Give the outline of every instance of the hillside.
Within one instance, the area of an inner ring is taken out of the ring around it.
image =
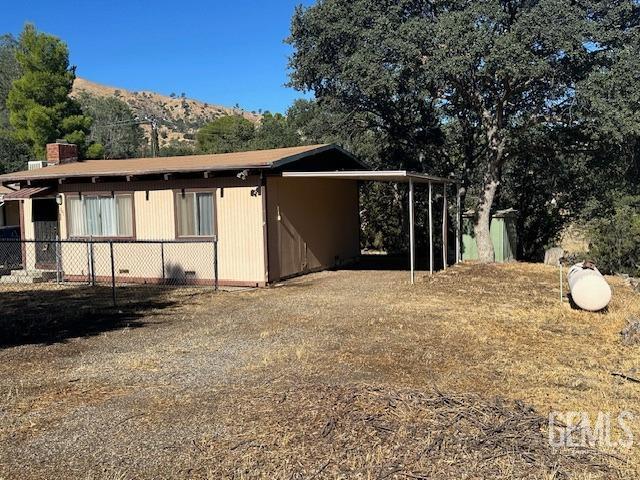
[[[196,132],[202,125],[219,117],[227,115],[240,114],[251,121],[256,122],[260,121],[260,115],[233,108],[211,104],[180,96],[167,96],[148,91],[129,91],[124,89],[102,85],[82,78],[76,78],[73,88],[72,96],[84,91],[92,95],[104,97],[114,96],[124,101],[140,119],[153,118],[159,122],[159,140],[161,146],[177,141],[182,142],[192,142]],[[149,134],[150,126],[144,124],[145,133]]]

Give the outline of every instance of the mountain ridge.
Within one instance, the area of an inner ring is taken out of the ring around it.
[[[240,115],[255,123],[259,123],[261,118],[260,114],[236,108],[213,104],[189,98],[184,95],[163,95],[149,90],[133,91],[122,88],[105,85],[82,78],[78,76],[74,82],[71,96],[76,97],[82,92],[99,97],[115,97],[125,102],[139,119],[155,119],[159,125],[158,129],[160,146],[164,146],[177,143],[194,143],[197,130],[205,124],[223,116],[232,115]],[[150,139],[151,126],[143,123],[142,128]]]

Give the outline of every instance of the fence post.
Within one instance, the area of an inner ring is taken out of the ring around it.
[[[166,282],[166,276],[165,265],[164,246],[164,242],[160,243],[161,248],[161,252],[162,272],[162,280],[163,286]]]
[[[113,241],[111,239],[109,242],[110,248],[110,252],[111,274],[111,280],[112,294],[113,306],[115,307],[117,306],[116,295],[116,291],[115,270],[114,247]]]
[[[90,244],[88,240],[84,240],[84,241],[86,245],[87,265],[87,282],[90,286],[91,282],[91,259]]]
[[[91,284],[93,286],[97,285],[96,284],[95,268],[94,253],[94,244],[92,240],[92,237],[90,237],[89,242],[90,262]]]
[[[218,279],[218,255],[217,236],[214,236],[213,242],[214,252],[214,290],[217,291],[219,286]]]
[[[61,281],[61,251],[60,239],[58,235],[56,235],[55,244],[56,269],[56,284],[60,285]]]

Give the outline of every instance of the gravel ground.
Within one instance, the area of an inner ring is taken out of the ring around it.
[[[636,411],[640,402],[640,388],[609,374],[640,367],[640,351],[622,347],[617,336],[629,314],[640,314],[640,300],[620,280],[612,279],[616,294],[608,313],[595,315],[575,311],[558,302],[557,272],[548,266],[515,264],[499,266],[462,265],[431,277],[421,275],[415,288],[407,285],[406,272],[378,271],[321,272],[261,290],[216,293],[205,290],[122,291],[132,302],[114,312],[93,291],[2,292],[0,302],[5,315],[0,348],[0,479],[25,478],[412,478],[622,478],[636,472],[640,449],[608,451],[613,457],[547,451],[536,438],[545,438],[542,422],[550,409],[589,411]],[[421,446],[432,445],[434,431],[442,432],[437,454],[426,454]],[[506,418],[510,434],[498,437],[492,427]],[[453,405],[458,409],[446,427],[438,422]],[[499,442],[477,442],[485,437],[501,438]],[[520,400],[534,407],[536,414],[520,405]],[[407,451],[419,455],[409,463]],[[640,440],[637,421],[633,431]]]

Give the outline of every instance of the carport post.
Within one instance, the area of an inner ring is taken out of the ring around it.
[[[448,234],[447,201],[447,184],[445,181],[443,184],[443,213],[442,236],[442,240],[443,242],[442,247],[443,263],[443,267],[446,271],[447,266]]]
[[[429,227],[429,252],[430,264],[429,268],[430,270],[430,274],[433,275],[433,263],[434,259],[433,244],[433,223],[432,200],[432,184],[430,181],[428,184],[428,198],[429,206],[428,204]]]
[[[414,219],[414,186],[413,181],[410,177],[409,182],[409,216],[410,238],[410,266],[411,284],[413,285],[415,282],[415,242]]]

